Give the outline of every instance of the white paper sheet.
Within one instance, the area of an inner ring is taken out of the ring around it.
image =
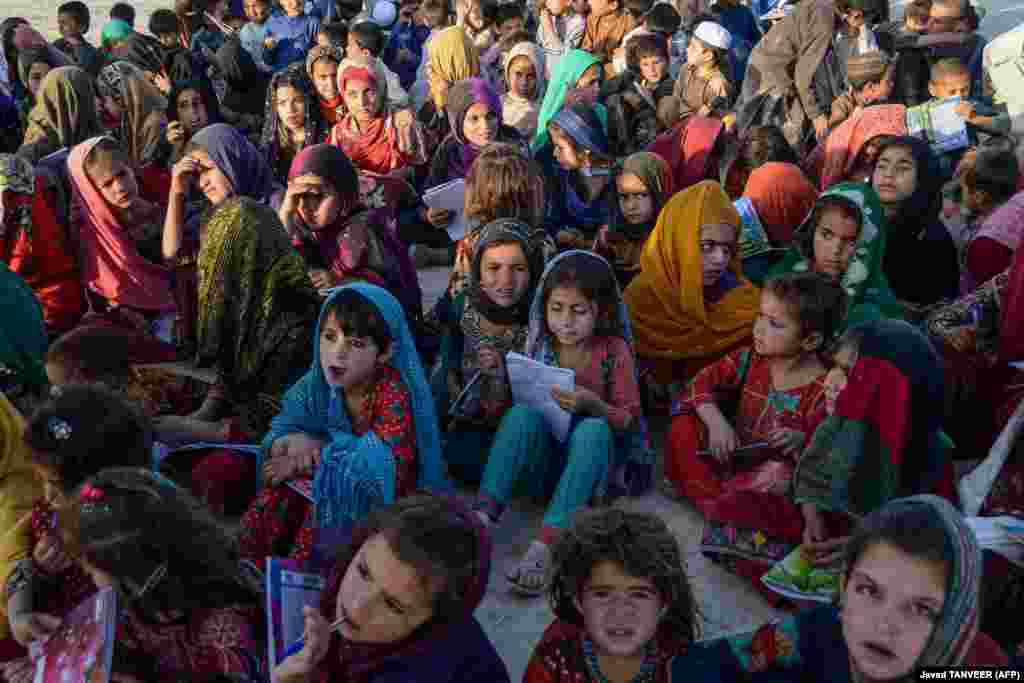
[[[575,390],[575,374],[573,370],[546,365],[521,354],[511,352],[506,355],[506,365],[514,400],[519,404],[524,404],[541,412],[558,441],[565,442],[568,436],[572,416],[558,405],[552,396],[552,388],[557,387],[568,390]]]
[[[932,101],[907,109],[906,120],[908,132],[912,135],[926,139],[937,154],[968,147],[970,143],[964,119],[956,113],[955,108],[961,101],[958,96],[937,101]]]
[[[459,240],[465,235],[466,229],[464,215],[465,179],[459,178],[427,190],[423,193],[423,202],[428,208],[447,210],[455,213],[455,217],[446,229],[452,240]]]

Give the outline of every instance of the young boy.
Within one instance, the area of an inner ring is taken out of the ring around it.
[[[673,106],[677,107],[675,114],[666,106],[659,115],[665,125],[669,125],[676,120],[695,113],[699,115],[724,117],[731,106],[734,94],[733,84],[727,74],[727,54],[733,41],[729,32],[719,24],[707,20],[697,25],[687,49],[686,64],[675,85]]]
[[[893,67],[888,57],[882,51],[874,51],[851,57],[847,65],[847,77],[850,87],[832,102],[829,127],[833,129],[861,109],[872,104],[883,103],[890,97],[893,87]]]
[[[929,13],[931,4],[929,0],[916,0],[907,4],[905,8],[904,13],[902,29],[904,33],[922,35],[926,34],[928,30]]]
[[[270,67],[265,63],[265,44],[267,36],[268,22],[274,12],[270,0],[243,0],[243,8],[248,23],[239,31],[239,38],[243,47],[250,55],[261,70],[269,71]]]
[[[583,49],[590,52],[604,63],[606,76],[614,76],[614,66],[613,61],[617,51],[621,49],[624,37],[637,26],[637,20],[623,7],[623,0],[589,0],[590,13],[587,19],[584,33],[580,46]]]
[[[95,76],[99,66],[99,52],[83,36],[89,31],[90,21],[90,11],[84,3],[76,0],[62,4],[58,8],[58,26],[62,37],[53,43],[53,47],[70,57],[75,63]]]
[[[496,40],[500,40],[505,37],[513,33],[525,29],[524,7],[519,3],[515,2],[508,3],[499,5],[496,9],[494,27],[496,34]]]
[[[958,182],[960,198],[959,217],[964,225],[962,232],[958,234],[951,230],[958,246],[964,249],[979,226],[991,213],[1017,193],[1020,177],[1019,162],[1012,148],[1001,146],[985,146],[967,151],[958,169],[959,178]],[[995,247],[1005,249],[1002,245],[997,243]]]
[[[134,7],[128,3],[118,2],[111,9],[109,15],[111,20],[118,19],[125,21],[130,27],[134,28],[136,13]]]
[[[348,24],[343,21],[337,20],[321,24],[317,37],[317,44],[322,47],[326,47],[331,46],[337,48],[344,54],[346,48],[348,43]]]
[[[320,22],[318,17],[305,14],[303,0],[281,0],[282,14],[270,17],[265,23],[264,58],[267,65],[275,72],[285,69],[292,63],[303,60],[309,49],[316,44],[316,36],[319,31]]]
[[[545,53],[545,80],[550,79],[551,75],[556,69],[561,57],[568,51],[579,47],[585,31],[585,14],[574,12],[571,8],[570,0],[538,0],[539,8],[539,25],[537,33],[537,42]]]
[[[408,105],[409,99],[408,94],[402,86],[399,77],[386,66],[380,57],[384,49],[385,39],[383,29],[372,21],[362,21],[351,26],[348,33],[348,41],[345,53],[348,58],[362,57],[376,61],[383,70],[386,76],[388,92],[387,96],[388,102],[393,108],[400,109]]]
[[[423,47],[430,33],[430,28],[416,21],[416,13],[420,9],[419,0],[403,0],[399,13],[398,23],[392,31],[382,56],[385,64],[398,75],[402,87],[408,90],[413,85],[420,62]]]
[[[644,34],[632,39],[628,45],[629,67],[625,73],[607,81],[601,91],[601,98],[605,103],[608,110],[608,125],[613,154],[619,158],[644,149],[652,141],[662,127],[657,124],[658,105],[666,99],[671,100],[674,84],[669,74],[669,54],[667,42],[659,35]]]
[[[456,25],[462,26],[480,52],[487,50],[495,41],[495,32],[493,26],[496,10],[496,3],[492,0],[456,0],[457,18]]]
[[[148,26],[149,31],[166,50],[173,50],[181,47],[180,40],[180,26],[178,16],[170,9],[158,9],[151,14]]]

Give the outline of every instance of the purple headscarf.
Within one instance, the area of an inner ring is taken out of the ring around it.
[[[469,109],[476,104],[484,104],[497,115],[499,126],[503,119],[502,104],[499,95],[485,78],[474,77],[454,83],[449,90],[446,109],[448,113],[451,133],[458,146],[458,153],[451,156],[450,177],[464,177],[481,150],[465,139],[463,128],[464,121]]]
[[[207,126],[193,136],[190,143],[205,150],[217,166],[231,182],[236,196],[245,196],[268,205],[272,204],[273,195],[281,193],[284,189],[277,182],[266,160],[244,135],[231,125],[221,123]]]

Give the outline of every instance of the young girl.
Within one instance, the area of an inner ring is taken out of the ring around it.
[[[579,516],[555,547],[553,577],[549,593],[556,620],[548,627],[532,655],[523,679],[524,683],[574,683],[578,681],[632,681],[669,682],[669,660],[688,652],[699,634],[696,601],[686,575],[684,559],[677,540],[665,523],[653,515],[603,508]]]
[[[548,124],[557,113],[567,106],[580,102],[596,102],[603,74],[600,62],[594,55],[583,50],[572,49],[562,57],[557,68],[551,75],[539,113],[536,137],[532,140],[532,148],[539,159],[543,150],[550,147]]]
[[[550,560],[550,549],[574,513],[596,497],[618,493],[621,486],[640,492],[650,483],[650,470],[628,318],[610,266],[601,258],[589,252],[569,251],[553,260],[545,270],[531,308],[526,354],[537,361],[574,370],[576,390],[571,391],[553,390],[553,398],[561,408],[574,416],[566,444],[559,444],[540,411],[516,404],[506,412],[490,449],[477,506],[483,519],[496,524],[519,483],[528,481],[537,496],[552,497],[541,533],[519,565],[507,575],[515,590],[531,595],[542,594]]]
[[[292,161],[298,153],[308,146],[326,141],[327,127],[323,122],[318,96],[303,66],[298,64],[275,74],[267,91],[267,102],[260,148],[279,182],[285,180]]]
[[[640,254],[663,206],[675,192],[670,167],[660,156],[649,152],[639,152],[626,158],[616,179],[618,198],[616,219],[606,228],[602,229],[593,249],[612,263],[618,283],[623,290],[640,270]]]
[[[280,663],[271,676],[276,683],[293,683],[359,680],[374,683],[393,681],[418,681],[434,683],[509,683],[508,671],[473,614],[487,592],[491,553],[490,536],[473,513],[451,499],[414,495],[373,513],[368,520],[343,535],[344,541],[329,549],[336,559],[318,609],[306,607],[306,638],[304,650]],[[328,625],[338,619],[342,625],[336,632]]]
[[[249,580],[240,563],[236,540],[201,504],[184,490],[143,469],[112,468],[91,477],[75,491],[64,536],[70,550],[97,586],[117,589],[119,611],[114,672],[140,680],[221,680],[258,681],[266,679],[265,615],[258,585]]]
[[[550,179],[555,192],[548,204],[545,223],[561,249],[588,248],[592,246],[600,227],[609,222],[615,203],[614,160],[610,155],[606,126],[606,111],[599,105],[578,104],[557,113],[547,125],[554,149],[554,156],[558,166]]]
[[[175,82],[168,97],[166,140],[172,147],[169,162],[176,163],[183,155],[185,146],[194,135],[207,126],[222,122],[217,98],[208,81],[200,79]]]
[[[948,502],[935,496],[922,495],[894,500],[864,518],[844,550],[845,567],[838,605],[824,605],[777,623],[765,625],[753,633],[724,638],[697,646],[671,664],[674,677],[702,682],[827,680],[845,683],[849,681],[914,681],[919,667],[1006,666],[1007,656],[986,636],[978,631],[981,585],[981,552],[974,534],[960,513]]]
[[[824,191],[841,182],[866,183],[870,181],[878,155],[878,146],[886,136],[907,136],[906,119],[906,108],[902,105],[875,105],[863,110],[846,121],[830,134],[826,140],[819,144],[806,163],[812,168],[820,169],[818,173],[820,189]]]
[[[782,275],[768,280],[761,295],[760,313],[754,326],[754,345],[734,352],[698,373],[672,407],[674,415],[666,444],[665,471],[671,489],[689,499],[708,518],[701,550],[758,585],[760,577],[802,540],[803,521],[800,511],[788,496],[794,468],[807,441],[824,415],[826,367],[822,357],[845,313],[843,289],[819,275],[806,273]]]
[[[322,46],[318,45],[310,50],[306,58],[306,71],[317,92],[322,117],[328,127],[335,125],[345,112],[342,96],[338,86],[337,73],[339,66],[344,58],[344,49],[330,45]]]
[[[42,81],[35,105],[28,114],[23,141],[17,153],[33,163],[56,151],[72,147],[92,137],[104,133],[97,110],[96,93],[92,77],[85,71],[77,67],[59,67],[49,72]],[[75,112],[75,116],[62,116],[60,112]]]
[[[84,481],[106,467],[149,467],[152,435],[148,420],[116,394],[101,385],[83,385],[62,386],[59,396],[39,407],[26,428],[24,439],[39,479],[44,483],[45,493],[34,502],[30,526],[29,556],[20,561],[7,583],[7,614],[15,640],[25,647],[40,634],[36,627],[49,616],[60,620],[96,590],[91,578],[66,552],[60,530],[67,530],[68,520],[59,518],[57,510],[67,504],[69,495]]]
[[[506,55],[504,65],[504,77],[508,90],[502,97],[503,119],[504,124],[516,129],[525,141],[532,141],[537,131],[540,106],[544,98],[546,87],[546,75],[543,49],[531,42],[520,42],[512,47]]]
[[[481,75],[479,52],[472,40],[460,26],[452,26],[434,32],[429,39],[427,50],[426,78],[428,83],[429,96],[417,113],[417,118],[432,144],[437,144],[450,133],[450,124],[445,110],[449,89],[454,83]]]
[[[359,522],[375,507],[388,504],[419,489],[443,487],[444,483],[437,419],[426,380],[402,308],[394,297],[374,285],[354,284],[333,293],[322,308],[314,345],[314,361],[308,373],[286,394],[282,412],[274,419],[260,458],[266,486],[243,518],[242,554],[260,563],[266,555],[287,555],[308,560],[312,546],[312,529]],[[286,484],[298,480],[312,495],[315,505]]]

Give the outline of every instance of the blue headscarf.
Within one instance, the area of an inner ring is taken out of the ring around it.
[[[277,182],[264,156],[250,143],[246,137],[233,126],[223,123],[213,123],[194,134],[189,144],[203,148],[218,167],[232,183],[236,196],[244,196],[269,205],[273,196],[283,190],[282,186]]]
[[[581,148],[604,157],[610,156],[610,146],[607,133],[607,110],[600,104],[589,105],[583,104],[577,104],[572,107],[564,108],[555,114],[549,122],[556,125]],[[596,126],[585,118],[586,112],[592,112],[600,125]]]
[[[340,390],[334,390],[327,382],[320,361],[320,330],[325,314],[341,291],[353,291],[370,301],[387,323],[394,344],[391,365],[399,372],[411,395],[419,471],[418,488],[446,492],[451,489],[442,465],[439,427],[432,395],[401,305],[388,291],[375,285],[359,283],[335,289],[322,307],[314,342],[313,362],[311,368],[285,395],[281,413],[274,418],[259,457],[260,466],[274,441],[289,434],[303,432],[326,440],[313,484],[317,525],[325,528],[358,521],[375,508],[391,504],[395,497],[396,464],[390,449],[372,430],[359,437],[354,434]]]

